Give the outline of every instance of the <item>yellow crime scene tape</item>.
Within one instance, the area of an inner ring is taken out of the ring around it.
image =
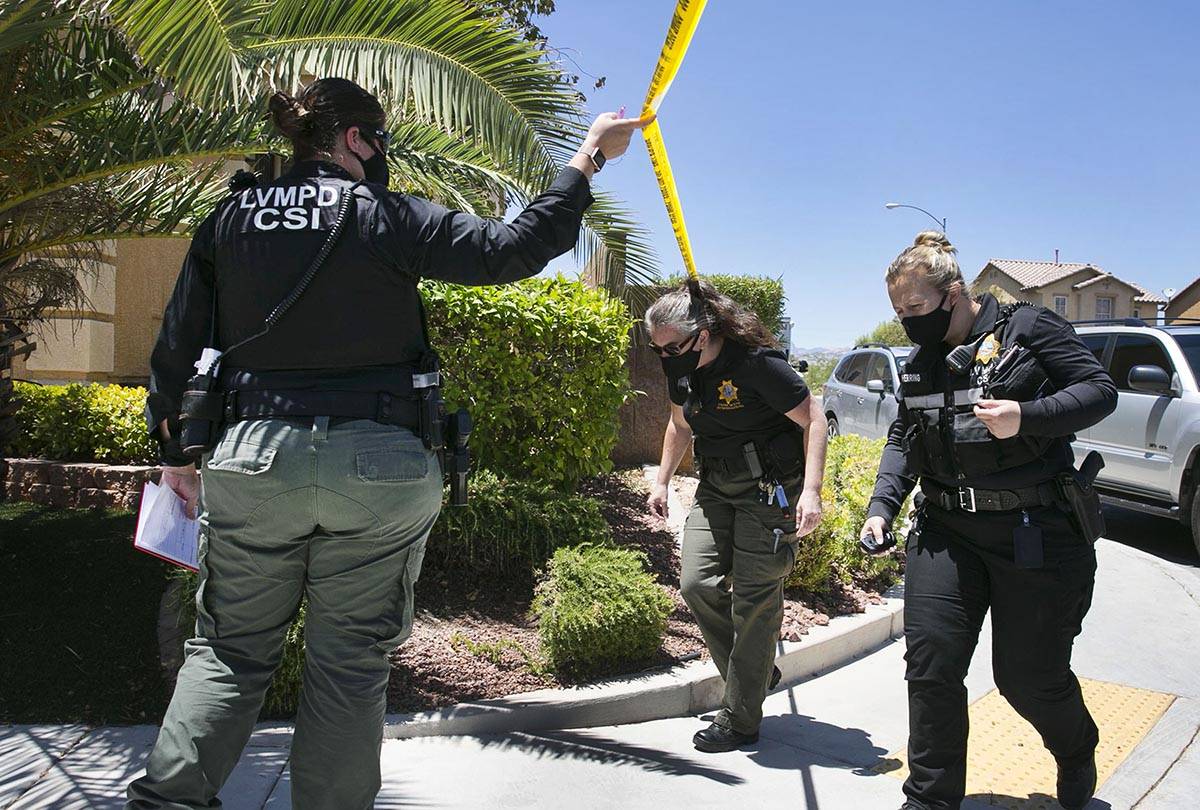
[[[665,41],[652,77],[642,112],[642,118],[656,113],[677,73],[691,41],[707,0],[678,0]],[[685,265],[690,278],[698,278],[685,220],[659,124],[656,120],[642,131],[650,158]]]

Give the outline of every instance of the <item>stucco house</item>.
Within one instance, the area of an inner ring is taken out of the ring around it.
[[[1167,304],[1167,300],[1135,283],[1117,277],[1092,264],[1002,259],[990,259],[970,286],[975,292],[990,291],[1002,298],[1029,301],[1053,310],[1068,320],[1106,320],[1132,317],[1152,321],[1157,318],[1159,306]]]
[[[1198,277],[1177,293],[1171,298],[1164,311],[1167,322],[1182,318],[1187,319],[1200,319],[1200,277]]]
[[[84,284],[88,299],[87,308],[81,311],[50,311],[46,322],[35,328],[37,347],[24,361],[18,359],[14,366],[14,377],[48,383],[77,382],[113,382],[143,385],[148,379],[149,356],[160,327],[163,313],[189,244],[188,238],[151,237],[102,242],[103,260]]]

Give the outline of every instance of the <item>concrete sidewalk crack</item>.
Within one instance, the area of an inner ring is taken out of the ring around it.
[[[1143,795],[1132,805],[1131,810],[1136,810],[1160,785],[1190,749],[1200,735],[1200,726],[1197,726],[1190,740],[1183,748],[1178,755]]]
[[[34,788],[61,762],[91,733],[97,729],[93,727],[87,727],[80,735],[63,750],[62,754],[56,758],[20,793],[3,807],[7,808],[12,807]]]
[[[270,788],[267,792],[264,801],[259,810],[265,810],[266,806],[269,804],[277,789],[284,773],[287,769],[290,763],[290,750],[289,755],[282,764]]]

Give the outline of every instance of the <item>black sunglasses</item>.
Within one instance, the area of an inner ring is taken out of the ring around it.
[[[391,132],[378,127],[366,125],[359,125],[360,135],[386,154],[389,151],[393,136]]]
[[[696,330],[687,337],[676,343],[670,343],[664,346],[656,345],[653,341],[649,342],[649,348],[661,356],[677,356],[686,351],[690,351],[699,337],[701,330]]]

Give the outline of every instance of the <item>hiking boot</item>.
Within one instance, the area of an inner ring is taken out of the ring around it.
[[[693,738],[694,747],[701,751],[711,753],[734,751],[741,746],[757,742],[760,735],[756,732],[752,734],[743,734],[713,722],[709,727],[696,733]]]
[[[1090,801],[1093,797],[1097,786],[1097,770],[1094,755],[1083,765],[1072,768],[1059,767],[1057,781],[1057,795],[1060,805],[1068,810],[1082,810]]]

